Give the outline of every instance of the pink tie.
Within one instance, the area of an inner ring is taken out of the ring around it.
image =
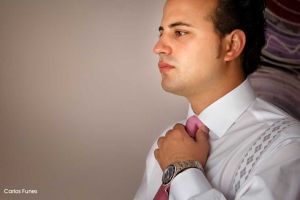
[[[191,138],[195,139],[196,133],[199,128],[205,125],[200,121],[198,117],[194,115],[189,118],[186,123],[186,128],[185,128],[190,137],[193,137]],[[158,191],[153,200],[168,200],[169,198],[165,191],[163,187],[163,185],[161,185]]]
[[[186,130],[189,135],[194,139],[195,139],[197,130],[201,127],[204,126],[205,126],[201,120],[200,122],[200,120],[197,116],[193,115],[195,116],[192,116],[187,120],[186,125]]]

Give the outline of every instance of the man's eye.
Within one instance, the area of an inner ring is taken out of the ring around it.
[[[186,32],[182,31],[175,31],[175,34],[178,36],[182,36],[186,34]]]

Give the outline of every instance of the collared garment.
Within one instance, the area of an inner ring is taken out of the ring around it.
[[[208,159],[204,168],[205,172],[204,174],[199,170],[193,168],[186,170],[175,177],[171,184],[169,200],[222,200],[226,199],[253,200],[300,200],[300,126],[298,122],[283,111],[256,96],[250,82],[247,78],[242,84],[206,108],[198,117],[210,130],[209,135],[210,150]],[[230,197],[231,186],[233,182],[237,169],[245,155],[262,134],[268,131],[272,125],[283,119],[287,119],[296,123],[292,126],[290,126],[281,131],[276,140],[270,143],[254,166],[248,166],[247,170],[251,169],[249,176],[245,182],[238,189],[235,197]],[[161,184],[162,171],[154,156],[154,150],[158,149],[156,140],[148,155],[146,162],[146,167],[142,182],[138,190],[134,200],[152,200]],[[189,105],[189,109],[187,118],[195,114]],[[174,126],[170,126],[163,134]],[[186,120],[181,122],[185,124]]]

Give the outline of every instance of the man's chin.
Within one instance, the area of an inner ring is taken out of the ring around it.
[[[166,84],[162,81],[161,85],[164,91],[169,92],[167,93],[171,93],[175,95],[184,96],[181,89],[179,89],[179,87],[174,86],[176,85],[170,85]]]

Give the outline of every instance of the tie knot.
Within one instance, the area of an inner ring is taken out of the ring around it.
[[[186,130],[187,132],[190,136],[191,137],[195,139],[197,130],[201,127],[204,126],[203,122],[199,120],[199,119],[196,115],[192,116],[187,120],[186,125]]]

